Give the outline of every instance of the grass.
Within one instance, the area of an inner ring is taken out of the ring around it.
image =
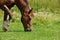
[[[32,30],[32,32],[24,32],[23,30],[23,26],[20,20],[21,20],[20,17],[21,19],[21,15],[17,7],[15,6],[10,10],[12,11],[14,15],[13,16],[14,22],[11,22],[7,32],[2,32],[2,28],[3,16],[3,12],[4,11],[0,10],[0,40],[60,40],[60,10],[59,6],[60,6],[59,2],[60,2],[59,0],[36,0],[38,1],[34,0],[29,0],[29,3],[33,9],[33,11],[35,15],[35,16],[32,20],[32,25],[33,23],[32,27],[33,25]]]

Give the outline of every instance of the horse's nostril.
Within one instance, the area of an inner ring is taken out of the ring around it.
[[[28,28],[23,31],[27,32],[29,32],[33,31],[29,28]]]

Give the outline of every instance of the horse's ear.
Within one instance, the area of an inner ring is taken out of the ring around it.
[[[32,12],[33,8],[31,8],[28,13],[29,14]]]
[[[28,13],[31,17],[34,17],[33,11],[32,13],[33,8],[31,8]]]

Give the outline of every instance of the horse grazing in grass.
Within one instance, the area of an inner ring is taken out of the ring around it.
[[[21,15],[21,21],[24,27],[24,31],[28,31],[27,32],[32,30],[32,24],[31,20],[33,16],[34,16],[31,8],[30,8],[27,0],[0,0],[0,7],[4,12],[4,18],[2,28],[4,32],[6,32],[9,26],[10,20],[11,20],[13,15],[12,14],[10,10],[15,4],[21,12],[22,17]],[[8,15],[9,17],[7,20]]]

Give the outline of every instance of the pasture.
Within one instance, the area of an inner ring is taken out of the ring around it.
[[[21,16],[21,15],[17,7],[15,5],[11,10],[13,13],[13,21],[11,22],[7,32],[2,32],[2,27],[3,17],[4,13],[3,15],[4,12],[0,9],[0,40],[60,40],[60,0],[28,0],[28,1],[30,5],[33,9],[33,11],[35,16],[36,17],[32,18],[32,25],[33,23],[32,27],[32,31],[30,32],[24,32],[22,23],[21,22],[21,18],[20,20]]]

